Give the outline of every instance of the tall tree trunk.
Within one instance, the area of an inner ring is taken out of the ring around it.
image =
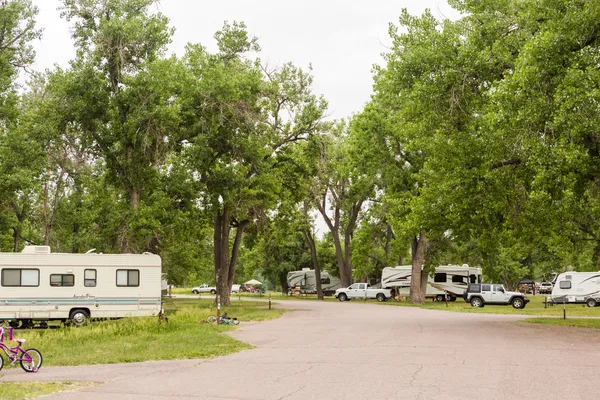
[[[235,269],[239,255],[239,249],[242,242],[242,236],[245,228],[249,222],[248,220],[243,220],[237,224],[236,229],[236,236],[233,245],[232,254],[231,259],[229,263],[228,282],[228,290],[231,291],[231,288],[234,282],[235,274]]]
[[[321,276],[321,270],[320,265],[318,261],[316,247],[313,235],[311,231],[307,228],[303,229],[303,233],[308,244],[312,262],[315,273],[316,284],[317,296],[318,300],[324,300],[324,296],[322,291]]]
[[[229,269],[229,244],[230,222],[230,211],[228,207],[225,207],[223,211],[219,211],[215,216],[214,235],[214,257],[215,273],[217,294],[219,295],[221,303],[226,305],[230,304],[230,290],[228,290],[229,278],[228,279]]]
[[[13,252],[17,252],[19,251],[21,235],[22,228],[20,223],[18,223],[17,226],[13,227]]]
[[[284,273],[280,273],[279,278],[280,283],[281,287],[281,291],[282,295],[286,295],[288,294],[287,279],[287,275]]]
[[[412,247],[412,268],[411,277],[410,298],[412,303],[420,304],[424,303],[425,297],[425,292],[423,289],[423,280],[427,284],[427,275],[421,272],[425,259],[425,249],[427,245],[427,237],[422,233],[420,233],[418,239],[416,236],[413,240]]]

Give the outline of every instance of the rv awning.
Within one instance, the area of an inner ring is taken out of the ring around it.
[[[253,279],[251,280],[250,280],[244,283],[246,285],[261,285],[262,283],[260,281]]]

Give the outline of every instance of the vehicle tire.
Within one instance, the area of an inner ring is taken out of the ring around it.
[[[13,321],[9,321],[9,326],[16,329],[17,327],[18,329],[20,325],[20,321],[16,320],[11,320]]]
[[[216,291],[217,290],[213,289],[209,292],[214,295],[215,293],[216,295]]]
[[[386,301],[386,299],[385,294],[381,293],[378,293],[376,296],[377,301],[382,302]]]
[[[449,299],[450,302],[455,302],[457,298],[454,296],[450,296]]]
[[[474,307],[482,307],[484,306],[483,301],[480,297],[473,297],[470,302],[473,308]]]
[[[587,306],[590,307],[596,307],[597,305],[597,301],[593,298],[589,298],[586,302]]]
[[[22,360],[21,358],[20,364],[22,368],[25,372],[37,372],[41,368],[43,360],[42,355],[37,349],[32,348],[25,350],[21,356]],[[28,360],[24,360],[27,356]]]
[[[522,297],[515,297],[511,302],[513,308],[517,309],[521,309],[525,307],[525,303]]]
[[[444,295],[438,294],[435,298],[437,302],[444,302],[445,298],[444,300]]]
[[[192,293],[196,295],[197,294],[198,294],[200,293],[196,290],[192,290]]]
[[[70,313],[69,320],[71,324],[72,325],[77,327],[84,326],[88,323],[89,319],[89,315],[87,311],[85,310],[79,309],[75,309]]]
[[[338,297],[338,300],[342,302],[347,301],[348,299],[347,295],[344,293],[340,293]]]

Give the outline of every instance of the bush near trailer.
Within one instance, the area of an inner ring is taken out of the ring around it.
[[[104,364],[176,359],[206,358],[224,355],[250,348],[248,344],[236,340],[222,333],[235,329],[232,325],[209,325],[204,322],[209,315],[216,315],[216,309],[212,299],[166,299],[164,305],[169,321],[160,323],[156,317],[143,317],[94,322],[84,327],[61,327],[51,324],[50,329],[16,330],[14,335],[19,338],[26,338],[28,347],[38,348],[44,355],[44,366],[70,366],[90,364]],[[239,318],[242,327],[245,322],[269,320],[281,316],[286,310],[275,308],[268,310],[266,302],[233,301],[231,306],[222,308],[222,312],[227,312],[229,316]]]

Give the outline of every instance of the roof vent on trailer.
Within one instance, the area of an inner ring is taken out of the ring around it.
[[[25,246],[23,250],[22,249],[22,253],[33,254],[50,254],[51,250],[49,246]]]

